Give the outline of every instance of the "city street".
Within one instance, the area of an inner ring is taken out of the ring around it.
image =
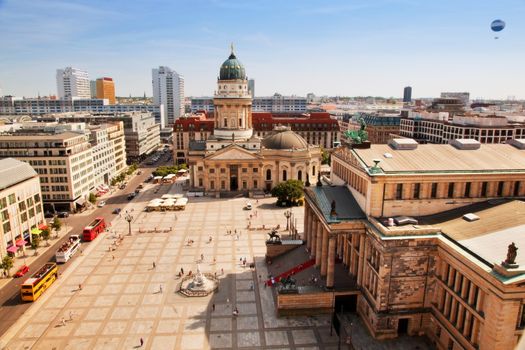
[[[45,263],[49,261],[54,261],[54,256],[56,251],[69,235],[69,234],[62,236],[59,240],[55,240],[51,247],[43,252],[29,265],[30,269],[29,273],[21,278],[14,278],[0,289],[0,337],[31,305],[31,303],[22,303],[20,299],[20,284],[24,282],[30,275]],[[70,234],[79,234],[81,233],[83,228],[95,218],[101,216],[105,218],[106,222],[110,222],[116,215],[111,212],[116,208],[124,208],[130,201],[127,200],[127,194],[134,191],[136,187],[146,179],[156,167],[154,166],[141,168],[143,174],[132,177],[124,190],[117,190],[112,194],[103,198],[107,203],[104,207],[73,215],[61,220],[66,224]],[[75,260],[79,255],[78,251],[74,258],[65,264],[58,265],[60,276]],[[85,242],[81,244],[84,251],[91,243]],[[27,256],[33,255],[33,250],[27,249]],[[16,271],[13,267],[12,274]],[[40,245],[44,246],[45,242]]]

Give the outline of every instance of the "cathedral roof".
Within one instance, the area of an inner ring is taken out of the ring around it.
[[[220,69],[219,80],[236,80],[238,79],[245,80],[246,76],[245,69],[243,65],[236,57],[233,51],[233,45],[232,50],[230,55],[228,59],[221,65]]]
[[[268,149],[286,150],[291,149],[307,149],[308,145],[304,138],[292,131],[288,128],[284,128],[280,129],[276,128],[275,132],[265,137],[262,141],[262,146]]]

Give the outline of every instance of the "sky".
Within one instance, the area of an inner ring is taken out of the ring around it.
[[[508,98],[525,99],[525,0],[286,0],[108,0],[0,0],[0,93],[26,97],[56,94],[56,69],[71,66],[88,71],[91,79],[106,76],[114,78],[117,96],[152,96],[151,69],[162,65],[169,66],[185,77],[185,96],[213,96],[220,65],[229,55],[230,43],[234,43],[236,55],[246,68],[247,75],[255,80],[255,93],[258,97],[276,94],[305,96],[309,91],[319,96],[368,96],[401,97],[404,86],[412,85],[414,97],[435,97],[442,91],[469,91],[472,98]],[[495,19],[503,19],[507,25],[496,40],[489,24]]]

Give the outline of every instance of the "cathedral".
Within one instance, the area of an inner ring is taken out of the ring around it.
[[[319,146],[310,145],[299,135],[286,126],[277,126],[272,133],[261,139],[253,134],[252,117],[252,99],[244,66],[236,57],[232,48],[231,53],[227,60],[221,65],[214,100],[214,132],[208,139],[190,142],[188,153],[191,186],[195,190],[217,195],[227,192],[238,192],[250,195],[264,191],[269,191],[280,182],[292,179],[314,183],[321,164],[321,151]]]

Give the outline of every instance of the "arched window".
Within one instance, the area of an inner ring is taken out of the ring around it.
[[[297,176],[299,181],[302,181],[302,170],[299,170]]]
[[[225,128],[226,127],[228,126],[227,118],[224,118],[224,124],[223,122]]]
[[[283,170],[282,175],[282,179],[283,181],[287,181],[287,171],[285,170]]]
[[[271,180],[271,170],[269,169],[267,169],[266,174],[266,180],[269,181]]]

